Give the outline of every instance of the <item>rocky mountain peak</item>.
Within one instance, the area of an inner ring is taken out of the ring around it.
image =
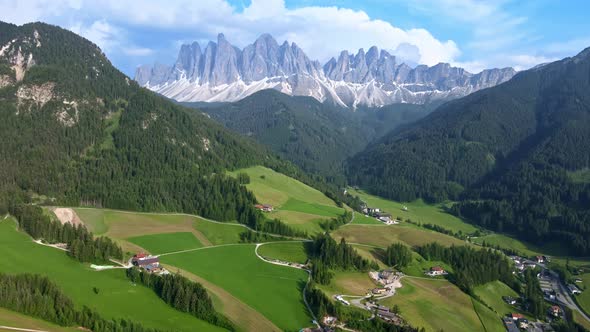
[[[434,100],[460,97],[480,89],[501,83],[511,78],[516,72],[512,69],[493,69],[474,74],[446,63],[441,63],[431,67],[420,65],[413,68],[403,63],[398,63],[396,56],[373,45],[366,52],[362,47],[353,55],[347,50],[341,51],[338,57],[331,57],[323,66],[317,61],[311,60],[297,44],[284,41],[281,45],[269,34],[262,34],[252,43],[241,49],[233,46],[221,32],[217,37],[217,42],[210,41],[203,50],[198,43],[182,45],[176,63],[172,66],[155,65],[138,67],[135,78],[141,85],[180,101],[236,101],[262,89],[272,88],[291,95],[304,95],[348,107],[359,105],[378,106],[394,103],[427,103]]]

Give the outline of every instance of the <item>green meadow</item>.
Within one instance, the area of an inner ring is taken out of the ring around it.
[[[475,287],[474,292],[481,300],[482,302],[491,307],[496,311],[498,319],[500,319],[507,314],[514,312],[520,312],[513,306],[506,303],[502,298],[504,296],[510,296],[517,299],[520,295],[505,284],[499,281],[495,281]]]
[[[26,234],[17,231],[12,219],[0,221],[0,257],[0,270],[6,273],[38,273],[46,276],[59,285],[66,295],[70,297],[77,306],[85,305],[95,310],[107,319],[116,318],[127,318],[158,329],[168,330],[173,326],[175,330],[191,332],[196,329],[204,331],[220,331],[221,329],[172,308],[156,296],[152,290],[141,286],[135,286],[126,278],[124,269],[107,270],[98,272],[68,257],[63,251],[35,244]],[[93,291],[94,286],[100,291],[97,295]]]
[[[348,189],[348,192],[354,196],[358,196],[367,203],[369,207],[378,208],[403,220],[410,219],[415,222],[434,224],[456,232],[460,231],[467,234],[475,232],[477,228],[446,212],[444,203],[438,204],[428,204],[421,200],[405,203],[397,202],[371,195],[361,190]],[[407,207],[409,211],[403,211],[403,206]]]
[[[195,251],[164,256],[160,257],[164,263],[178,267],[205,279],[221,287],[266,317],[283,330],[298,330],[303,327],[311,325],[309,316],[302,299],[302,290],[309,276],[302,270],[270,264],[258,259],[254,253],[255,245],[247,244],[218,247],[206,248]]]
[[[152,254],[159,254],[191,249],[198,248],[203,246],[191,232],[179,232],[175,233],[167,233],[146,235],[128,238],[127,240],[145,249]]]
[[[19,313],[15,312],[2,308],[0,308],[0,326],[4,326],[16,328],[50,331],[55,332],[66,332],[81,331],[74,327],[63,327],[38,319],[23,315]],[[4,329],[0,328],[0,331],[4,331]]]
[[[345,210],[336,206],[335,202],[328,198],[321,192],[295,179],[261,166],[257,166],[249,168],[243,169],[229,173],[234,176],[238,173],[247,173],[250,177],[250,183],[245,186],[253,192],[260,203],[273,205],[276,210],[266,215],[270,218],[277,218],[299,230],[306,231],[311,234],[323,231],[320,226],[323,221],[328,220],[342,214]]]
[[[308,258],[304,246],[304,242],[276,242],[272,243],[267,243],[259,246],[258,251],[259,255],[269,258],[276,259],[289,262],[301,263],[303,264],[307,262]]]
[[[454,285],[445,280],[430,280],[405,277],[402,281],[402,287],[398,289],[396,295],[381,301],[380,304],[392,307],[397,304],[400,309],[402,317],[408,321],[412,326],[423,327],[428,331],[456,331],[461,332],[486,331],[479,318],[478,314],[474,308],[471,298]]]

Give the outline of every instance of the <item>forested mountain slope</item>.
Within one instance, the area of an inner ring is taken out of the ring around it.
[[[365,187],[377,194],[401,200],[412,200],[420,196],[434,202],[450,198],[464,200],[455,207],[455,212],[486,227],[518,234],[529,240],[539,242],[562,238],[576,254],[590,254],[590,185],[583,181],[590,166],[590,62],[590,48],[576,56],[535,68],[518,74],[508,82],[444,104],[429,116],[400,132],[389,134],[350,160],[348,170],[351,182]]]
[[[141,87],[114,68],[97,46],[67,30],[41,23],[27,24],[22,26],[0,23],[0,141],[0,190],[5,191],[15,189],[27,190],[57,198],[58,203],[74,205],[83,204],[137,210],[170,210],[191,212],[222,220],[231,220],[248,216],[255,198],[234,180],[223,175],[227,169],[278,162],[265,149],[229,131],[205,116],[187,110]],[[0,206],[8,203],[0,197]]]
[[[395,104],[377,108],[360,108],[355,112],[318,101],[312,97],[290,96],[270,89],[257,92],[237,102],[212,104],[200,103],[184,103],[188,106],[194,107],[208,114],[229,128],[254,139],[260,143],[267,146],[280,156],[291,161],[309,173],[322,175],[337,183],[344,184],[342,162],[364,148],[370,141],[401,125],[412,122],[427,115],[434,105]]]

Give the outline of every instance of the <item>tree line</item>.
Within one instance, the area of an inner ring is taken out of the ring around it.
[[[114,320],[107,320],[91,309],[85,306],[79,309],[72,302],[59,288],[45,276],[30,274],[11,275],[0,273],[0,306],[19,313],[41,319],[62,326],[80,326],[95,332],[162,332],[162,331],[147,327],[135,322],[126,319]]]
[[[21,204],[11,208],[10,213],[17,218],[20,229],[24,231],[35,239],[44,241],[50,243],[66,243],[69,249],[68,255],[82,262],[105,263],[111,258],[123,260],[123,252],[120,246],[107,237],[99,237],[95,238],[92,233],[88,231],[84,225],[73,225],[70,223],[63,224],[58,221],[54,220],[44,213],[42,208],[32,205]]]
[[[200,284],[192,281],[178,274],[172,274],[158,275],[141,270],[135,266],[126,271],[127,277],[134,283],[138,283],[153,290],[163,301],[177,310],[188,313],[202,320],[229,330],[234,332],[235,328],[227,318],[215,311],[212,301],[205,288]]]
[[[328,284],[333,275],[328,269],[367,271],[370,269],[378,269],[376,262],[368,260],[359,255],[351,245],[347,244],[344,238],[338,243],[327,233],[323,233],[315,236],[312,242],[306,243],[306,251],[312,262],[312,278],[317,282],[321,284]]]
[[[445,247],[435,242],[417,247],[416,251],[427,260],[435,260],[442,261],[448,264],[453,268],[452,281],[460,288],[469,294],[472,294],[473,288],[491,281],[499,280],[512,287],[518,289],[515,283],[510,262],[501,252],[494,251],[490,249],[475,249],[465,246],[457,246]]]

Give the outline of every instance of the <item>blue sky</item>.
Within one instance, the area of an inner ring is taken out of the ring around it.
[[[581,0],[560,1],[552,0],[521,1],[515,0],[366,0],[362,1],[342,0],[204,0],[200,1],[180,0],[157,1],[149,0],[109,0],[97,1],[73,0],[0,0],[0,20],[20,24],[33,21],[42,21],[62,26],[86,37],[99,45],[118,68],[132,77],[137,65],[156,62],[173,63],[181,43],[196,41],[202,44],[215,39],[218,33],[223,32],[228,40],[237,46],[242,47],[252,42],[262,33],[271,33],[280,43],[285,40],[297,43],[312,58],[324,62],[344,49],[354,51],[374,45],[387,50],[408,62],[433,65],[439,62],[447,62],[477,72],[485,68],[511,66],[520,70],[575,54],[590,45],[590,20],[583,16],[590,12],[590,2]]]

